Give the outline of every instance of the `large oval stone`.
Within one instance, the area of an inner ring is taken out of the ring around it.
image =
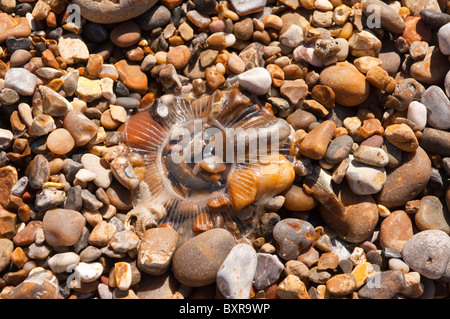
[[[440,230],[428,230],[417,233],[403,245],[402,255],[403,259],[410,267],[424,276],[431,279],[439,279],[444,273],[450,258],[450,237],[444,232]]]
[[[429,195],[423,197],[420,202],[419,209],[415,216],[415,223],[418,228],[423,231],[423,230],[438,229],[443,231],[448,234],[450,234],[450,217],[447,210],[443,205],[439,198],[433,195]]]
[[[426,152],[419,146],[415,152],[404,152],[402,156],[402,161],[399,166],[393,169],[387,169],[387,177],[383,187],[377,195],[377,202],[385,206],[390,209],[404,205],[408,201],[416,197],[425,187],[428,182],[431,175],[431,162]]]
[[[85,219],[82,214],[73,210],[55,208],[47,211],[44,216],[43,221],[43,228],[46,242],[51,246],[59,247],[60,246],[71,246],[78,242],[82,234],[85,223]]]
[[[83,18],[98,23],[107,24],[119,22],[135,18],[149,9],[159,1],[155,0],[123,0],[119,1],[103,0],[98,1],[84,0],[74,0],[73,3],[79,6]]]
[[[185,242],[175,251],[172,262],[173,272],[177,280],[184,285],[192,287],[198,287],[207,285],[215,282],[217,273],[220,267],[230,251],[235,246],[235,241],[233,237],[227,230],[220,228],[215,228],[202,233]]]
[[[332,89],[335,94],[335,99],[336,103],[346,106],[351,107],[361,104],[368,98],[370,91],[370,86],[365,77],[355,66],[347,62],[340,62],[335,65],[328,67],[321,72],[320,77],[320,84],[328,86]]]
[[[400,251],[402,250],[403,246],[413,235],[413,227],[412,222],[409,216],[406,212],[402,210],[398,210],[393,212],[382,221],[380,225],[379,242],[382,248],[388,247]]]
[[[345,182],[342,182],[336,192],[338,198],[344,206],[345,210],[345,214],[341,216],[334,211],[321,204],[319,207],[320,214],[323,219],[337,234],[340,238],[353,243],[358,243],[368,238],[373,232],[377,223],[379,218],[377,205],[371,195],[358,195],[354,194]]]
[[[380,24],[383,29],[396,34],[402,34],[405,28],[405,23],[398,13],[391,7],[385,3],[381,1],[377,0],[369,0],[364,2],[363,9],[363,13],[369,18],[372,14],[379,13],[380,15]]]

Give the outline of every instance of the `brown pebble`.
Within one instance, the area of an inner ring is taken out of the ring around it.
[[[68,153],[75,147],[75,142],[71,135],[67,130],[63,128],[59,128],[50,133],[47,138],[47,146],[51,152],[59,155],[63,155]]]
[[[322,159],[326,153],[327,147],[333,137],[336,126],[333,121],[328,120],[323,122],[307,134],[303,140],[299,145],[299,149],[301,154],[310,158],[316,160]]]
[[[138,25],[134,21],[130,20],[119,24],[113,28],[110,34],[110,39],[112,43],[119,47],[124,48],[129,47],[135,44],[139,41],[141,35],[141,31]]]
[[[356,282],[354,276],[351,274],[339,274],[332,277],[328,280],[327,279],[326,285],[327,291],[332,295],[338,296],[342,296],[350,294],[356,289]]]
[[[413,227],[412,222],[410,218],[406,212],[402,210],[398,210],[393,212],[382,221],[380,225],[379,241],[382,248],[388,247],[396,250],[401,251],[405,242],[413,236]]]
[[[179,45],[174,47],[170,47],[167,56],[167,62],[173,65],[176,69],[180,69],[184,67],[188,64],[191,57],[191,53],[189,49],[186,45]]]

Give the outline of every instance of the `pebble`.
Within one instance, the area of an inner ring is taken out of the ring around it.
[[[59,290],[60,288],[58,280],[50,270],[46,270],[42,268],[37,268],[34,272],[30,273],[28,277],[24,281],[18,285],[12,290],[8,296],[8,299],[60,299],[61,295]]]
[[[316,122],[317,120],[316,116],[313,114],[309,112],[302,109],[298,109],[286,117],[286,121],[290,124],[295,131],[301,129],[306,131],[310,124]]]
[[[148,79],[146,74],[142,72],[139,65],[130,64],[127,60],[121,60],[115,64],[115,66],[119,75],[119,79],[125,84],[127,88],[138,93],[143,94],[147,93],[148,83]]]
[[[386,167],[389,162],[389,158],[385,151],[380,148],[363,145],[360,145],[353,153],[353,158],[357,161],[371,166],[380,167]]]
[[[264,289],[270,285],[274,283],[279,279],[282,272],[283,272],[284,266],[277,256],[272,254],[259,252],[257,255],[257,264],[253,280],[253,287],[258,290]]]
[[[291,260],[297,258],[301,250],[310,246],[314,237],[314,233],[313,226],[309,223],[299,219],[291,218],[287,218],[279,221],[273,228],[273,236],[279,246],[277,252],[280,257],[285,260]],[[285,239],[289,237],[289,241]]]
[[[333,276],[327,280],[326,285],[327,290],[331,295],[336,296],[343,296],[351,294],[356,288],[356,282],[354,276],[351,274],[338,274]]]
[[[403,246],[413,235],[413,225],[411,219],[406,212],[402,210],[398,210],[393,212],[382,221],[380,225],[379,241],[382,248],[387,247],[400,251],[402,250]]]
[[[346,158],[347,158],[351,150],[353,143],[353,139],[348,135],[343,135],[337,137],[331,141],[327,148],[324,158],[328,163],[333,164],[337,164],[342,162]]]
[[[216,284],[223,296],[227,299],[248,299],[250,296],[251,289],[257,266],[258,260],[256,252],[253,247],[247,244],[237,244],[230,251],[217,272],[216,279]]]
[[[344,206],[345,210],[345,214],[343,218],[323,205],[319,205],[319,211],[321,216],[325,221],[336,233],[339,238],[349,242],[358,243],[368,238],[374,231],[379,219],[378,208],[376,203],[371,195],[357,195],[351,190],[349,186],[345,184],[341,184],[339,191],[337,192],[337,196]],[[331,251],[340,256],[348,253],[345,248],[339,253],[336,252],[338,242],[332,240],[333,247]]]
[[[0,270],[2,271],[7,268],[10,264],[11,258],[11,254],[13,253],[14,247],[14,243],[10,239],[4,238],[0,238]]]
[[[433,0],[429,1],[420,0],[420,1],[409,0],[405,0],[403,5],[410,9],[410,10],[413,15],[419,14],[423,10],[427,10],[433,12],[441,12],[441,10],[439,6],[438,1]]]
[[[423,131],[422,136],[420,140],[420,145],[424,150],[432,153],[439,154],[445,156],[450,156],[450,148],[448,142],[449,137],[450,139],[450,133],[445,131],[427,127]]]
[[[413,269],[425,277],[432,279],[438,279],[443,275],[446,270],[450,255],[448,253],[450,242],[450,238],[446,233],[441,230],[425,230],[417,233],[406,242],[401,252],[403,260]]]
[[[315,160],[322,159],[325,155],[327,151],[327,148],[334,134],[336,127],[335,123],[329,120],[327,120],[320,124],[307,134],[304,139],[300,142],[299,146],[299,150],[301,154]]]
[[[72,33],[68,34],[65,34],[60,37],[58,41],[58,48],[60,56],[62,57],[67,64],[74,64],[80,62],[87,61],[89,57],[89,50],[83,40],[79,35]]]
[[[326,68],[320,73],[320,84],[328,86],[334,91],[336,103],[346,106],[352,107],[361,104],[369,97],[370,87],[363,74],[360,73],[356,67],[349,63],[345,62],[338,62],[337,64]]]
[[[170,47],[167,56],[167,62],[173,64],[176,69],[180,69],[186,66],[188,63],[191,57],[191,53],[188,47],[184,45],[178,45],[180,46]]]
[[[120,23],[112,29],[109,35],[109,39],[117,46],[123,48],[130,47],[135,44],[140,40],[141,32],[140,28],[135,22],[131,20],[132,21],[127,21]]]
[[[446,216],[446,211],[443,206],[439,198],[433,195],[427,195],[420,200],[420,204],[418,212],[414,216],[415,220],[415,224],[421,231],[425,230],[438,229],[443,231],[448,234],[450,234],[450,226],[448,222],[448,218]]]
[[[283,195],[285,199],[283,206],[287,209],[293,211],[307,211],[311,210],[316,207],[318,203],[316,199],[307,193],[306,193],[304,189],[293,184]]]
[[[144,233],[144,237],[140,243],[137,259],[137,265],[140,270],[151,275],[162,275],[168,270],[171,265],[172,258],[177,245],[179,236],[177,232],[168,227],[161,227],[157,228],[153,228],[149,229]]]
[[[17,38],[25,37],[25,38],[29,36],[31,32],[30,24],[26,18],[22,17],[18,17],[14,18],[3,11],[0,15],[1,28],[0,29],[0,43],[4,43],[8,37],[19,37]]]
[[[380,16],[380,23],[382,28],[386,30],[395,34],[402,34],[405,28],[405,23],[398,13],[392,8],[384,2],[377,0],[369,0],[364,3],[363,8],[363,13],[368,17],[376,11]]]
[[[385,206],[389,209],[404,205],[408,201],[416,197],[425,187],[428,182],[431,175],[431,162],[424,150],[419,146],[414,153],[406,152],[403,154],[401,163],[396,168],[390,169],[391,168],[386,169],[387,176],[383,188],[377,195],[377,203]],[[411,176],[414,176],[414,183],[411,183]]]
[[[294,275],[288,275],[277,287],[276,292],[277,296],[281,299],[309,299],[309,298],[305,284],[300,279],[300,278]]]
[[[81,283],[91,282],[95,281],[100,278],[104,270],[104,268],[102,264],[98,262],[89,263],[85,262],[79,262],[74,269],[75,277],[75,278],[79,279]]]
[[[162,5],[153,6],[153,4],[150,9],[139,15],[135,20],[138,25],[143,31],[147,31],[155,29],[159,27],[165,26],[169,22],[171,17],[171,13],[169,9]]]
[[[434,46],[430,46],[423,60],[415,63],[411,65],[410,72],[411,76],[422,83],[430,85],[437,85],[442,82],[445,78],[450,63],[447,56],[441,53],[438,47]]]
[[[23,68],[11,68],[6,72],[4,84],[4,88],[8,88],[13,90],[21,95],[30,96],[34,93],[38,80],[36,76],[27,70]]]
[[[358,297],[361,299],[392,299],[398,296],[401,292],[406,286],[404,274],[398,270],[387,270],[380,273],[374,276],[363,286],[358,290]]]
[[[235,245],[234,239],[228,231],[219,228],[215,228],[204,232],[189,240],[182,244],[174,253],[172,262],[173,272],[177,280],[181,283],[187,286],[196,287],[204,286],[215,282],[217,273],[220,267],[230,251]]]
[[[434,31],[438,31],[441,27],[450,22],[450,16],[446,13],[432,11],[424,9],[420,11],[420,16],[421,18],[430,29]]]
[[[349,165],[345,174],[346,179],[351,189],[355,194],[360,195],[366,195],[375,194],[379,192],[383,187],[383,186],[386,181],[386,172],[383,166],[380,165],[376,166],[373,165],[369,166],[365,163],[361,163],[360,159],[355,159],[352,155]],[[382,160],[386,163],[386,157]]]
[[[115,23],[120,22],[134,18],[144,13],[156,4],[157,0],[145,1],[132,1],[128,0],[106,6],[104,2],[97,2],[93,3],[86,0],[76,0],[74,3],[80,6],[81,13],[82,17],[90,21],[102,24]]]
[[[46,242],[51,246],[57,247],[62,246],[71,246],[78,242],[81,236],[85,222],[84,218],[78,211],[56,208],[47,211],[44,216],[42,225],[44,232]],[[71,220],[71,223],[65,223],[67,219]]]
[[[417,126],[418,130],[422,131],[425,127],[427,123],[427,109],[425,105],[417,101],[413,101],[409,104],[407,112],[407,119],[408,119],[414,122]]]
[[[266,69],[261,67],[257,67],[242,73],[237,76],[240,86],[241,86],[250,92],[256,95],[262,95],[267,93],[271,87],[272,81],[270,74]]]
[[[72,270],[73,272],[74,267],[79,263],[80,257],[76,253],[72,252],[66,252],[64,253],[59,253],[52,256],[48,261],[49,266],[53,273],[61,273],[66,272]]]
[[[239,16],[244,16],[261,11],[262,11],[266,4],[266,0],[256,0],[249,3],[245,1],[241,0],[230,0],[231,5],[232,5],[236,12]]]
[[[427,124],[432,127],[437,129],[446,130],[450,128],[450,102],[448,98],[442,89],[436,85],[432,85],[426,89],[426,90],[422,95],[420,102],[426,107],[427,111]]]
[[[63,126],[71,135],[75,142],[75,146],[81,146],[85,145],[94,138],[97,134],[98,130],[98,126],[94,122],[89,119],[83,114],[75,110],[71,110],[64,116]]]

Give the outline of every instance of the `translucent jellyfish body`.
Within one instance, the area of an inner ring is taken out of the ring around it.
[[[264,212],[264,202],[289,188],[294,181],[295,173],[289,154],[290,139],[293,133],[292,127],[284,120],[266,112],[237,89],[230,89],[225,91],[217,91],[211,95],[206,95],[191,101],[179,96],[165,95],[157,100],[150,111],[142,111],[132,116],[120,129],[124,134],[126,143],[133,151],[141,153],[145,157],[146,167],[144,181],[148,188],[148,193],[138,201],[150,200],[152,204],[162,206],[166,209],[166,214],[158,223],[166,223],[178,230],[185,238],[192,237],[195,233],[214,227],[224,227],[231,231],[237,238],[252,236],[260,217]]]

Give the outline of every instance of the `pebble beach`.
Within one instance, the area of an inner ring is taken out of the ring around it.
[[[450,299],[450,1],[444,0],[103,0],[0,0],[0,299],[364,299]],[[269,153],[260,142],[266,137],[271,136]],[[221,152],[232,131],[232,145]]]

